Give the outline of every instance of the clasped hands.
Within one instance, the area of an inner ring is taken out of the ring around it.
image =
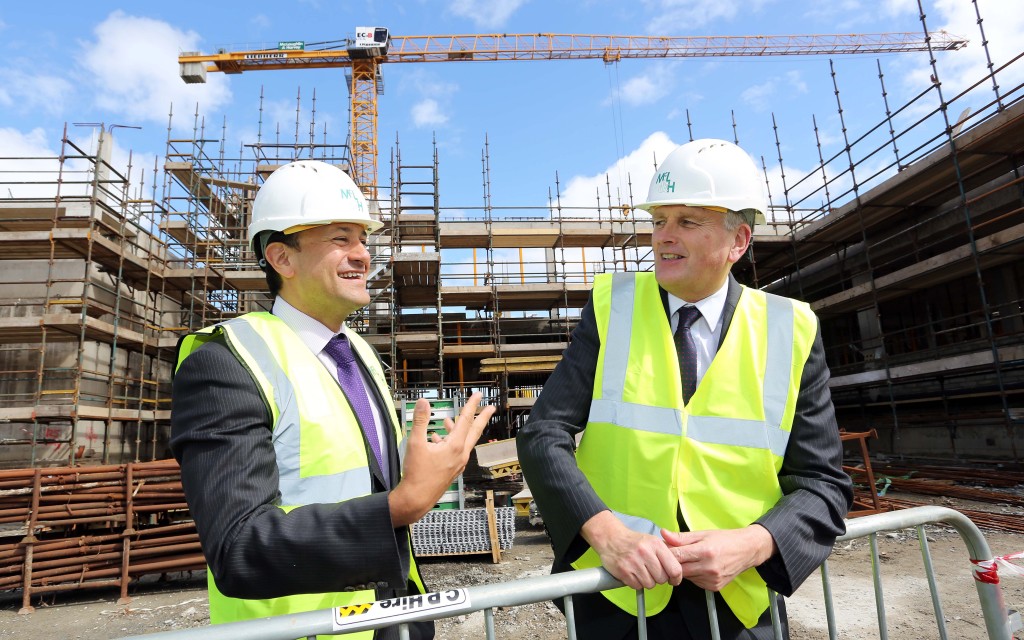
[[[485,406],[477,413],[481,398],[481,393],[474,393],[463,408],[454,422],[450,418],[445,419],[446,437],[434,433],[428,441],[427,430],[431,412],[429,402],[425,399],[418,399],[414,409],[412,430],[406,441],[406,452],[403,467],[403,477],[389,494],[388,501],[393,527],[407,526],[423,517],[437,502],[466,466],[470,454],[495,410],[494,406]]]
[[[636,532],[629,529],[607,510],[585,522],[582,533],[584,537],[598,553],[605,569],[626,585],[634,589],[645,588],[649,589],[659,584],[679,585],[684,578],[709,591],[719,591],[746,569],[763,564],[775,551],[774,540],[765,528],[757,524],[738,529],[713,530],[679,533],[662,529],[660,537]]]

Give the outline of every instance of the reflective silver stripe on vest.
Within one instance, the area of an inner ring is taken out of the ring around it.
[[[617,336],[623,338],[618,340],[606,339],[602,380],[602,398],[613,401],[621,402],[630,350],[630,337],[632,333],[632,320],[635,292],[635,279],[632,273],[622,272],[612,274],[610,317],[605,337]]]
[[[784,456],[790,434],[782,429],[770,427],[760,420],[748,420],[715,416],[688,415],[687,420],[687,437],[695,441],[703,443],[762,449],[768,449],[775,455]]]
[[[637,430],[680,436],[682,435],[682,413],[676,409],[643,405],[604,398],[593,400],[590,408],[589,421],[615,424],[625,426]],[[618,394],[621,398],[621,389]]]
[[[236,318],[220,324],[230,326],[230,337],[237,340],[254,359],[273,388],[274,400],[280,413],[278,421],[274,426],[273,439],[279,475],[279,486],[282,496],[282,504],[290,506],[317,503],[339,502],[371,493],[371,479],[368,467],[357,468],[334,474],[302,477],[300,465],[301,423],[296,402],[287,400],[295,397],[296,391],[292,382],[281,368],[266,342],[244,318]]]
[[[622,339],[606,339],[602,380],[602,398],[593,400],[590,409],[589,421],[617,424],[638,430],[674,435],[682,435],[682,413],[676,409],[622,402],[622,398],[630,350],[630,337],[632,333],[632,319],[635,294],[635,280],[632,273],[614,273],[612,277],[611,306],[606,336],[618,336]]]
[[[766,312],[769,334],[767,338],[766,372],[763,389],[765,417],[769,430],[778,430],[782,422],[792,377],[792,358],[794,339],[794,313],[792,301],[775,295],[767,294]]]
[[[709,416],[687,415],[686,437],[698,442],[769,450],[775,455],[784,457],[790,433],[781,428],[792,376],[793,323],[794,315],[792,300],[766,293],[766,313],[769,332],[767,339],[766,369],[771,375],[762,374],[765,421]],[[602,399],[591,401],[590,421],[616,424],[629,429],[667,434],[682,433],[682,415],[678,410],[622,402],[631,339],[606,339],[602,385]],[[610,314],[606,336],[628,337],[632,335],[632,316],[635,293],[635,281],[632,273],[617,273],[613,275]]]
[[[626,514],[611,510],[611,513],[623,523],[626,527],[635,532],[660,537],[661,527],[651,521],[641,517]]]

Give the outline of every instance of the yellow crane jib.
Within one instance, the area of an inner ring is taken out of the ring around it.
[[[330,42],[281,41],[274,47],[209,54],[186,52],[179,56],[180,75],[186,83],[204,83],[208,72],[237,73],[256,70],[341,67],[351,69],[350,99],[350,146],[354,179],[371,199],[375,198],[377,173],[377,96],[384,90],[379,66],[386,63],[522,60],[600,59],[607,64],[630,58],[738,57],[793,55],[846,55],[928,51],[951,51],[963,48],[968,40],[940,31],[929,36],[914,32],[862,34],[717,36],[631,36],[567,34],[483,34],[419,36],[392,36],[385,27],[356,27],[354,38]]]

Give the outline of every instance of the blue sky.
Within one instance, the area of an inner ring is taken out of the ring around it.
[[[255,137],[262,91],[264,140],[279,128],[282,142],[295,140],[296,94],[301,91],[299,138],[307,139],[314,91],[318,140],[325,124],[332,142],[343,142],[349,117],[342,69],[249,72],[239,75],[210,74],[208,84],[186,85],[178,78],[178,52],[244,49],[256,42],[340,40],[351,36],[357,26],[387,26],[394,35],[538,32],[625,35],[724,35],[870,33],[920,30],[916,0],[665,0],[560,2],[537,0],[415,0],[392,2],[307,0],[245,3],[180,1],[157,3],[93,0],[89,2],[50,2],[45,13],[32,3],[3,3],[0,13],[0,157],[57,155],[64,124],[87,150],[94,136],[92,128],[71,126],[74,121],[142,127],[116,130],[115,162],[124,165],[130,148],[138,165],[149,167],[164,154],[169,110],[173,102],[175,137],[191,137],[197,107],[210,138],[220,138],[224,122],[229,156]],[[631,176],[634,199],[642,199],[656,158],[688,139],[687,109],[695,137],[733,138],[733,113],[740,143],[755,157],[764,156],[773,186],[780,176],[771,118],[777,121],[788,180],[813,170],[818,159],[811,116],[815,116],[827,156],[843,146],[827,57],[788,57],[627,60],[608,66],[597,60],[400,64],[384,65],[385,94],[380,97],[379,137],[381,172],[387,171],[390,148],[397,135],[405,163],[429,164],[433,137],[440,153],[442,206],[467,217],[484,202],[480,159],[486,137],[489,141],[492,203],[496,208],[545,205],[558,173],[564,204],[593,204],[598,188],[604,199],[606,173],[613,182],[613,199],[627,199],[625,180]],[[931,70],[925,52],[834,58],[847,127],[854,137],[884,117],[876,60],[881,62],[892,108],[926,88]],[[943,29],[972,41],[963,51],[939,54],[939,73],[948,96],[981,76],[985,62],[971,0],[923,0],[930,30]],[[1024,16],[1018,0],[978,0],[996,67],[1019,53]],[[1022,81],[1017,70],[1001,81],[1007,88]]]

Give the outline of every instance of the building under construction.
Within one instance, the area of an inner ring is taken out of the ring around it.
[[[820,317],[840,426],[850,431],[876,430],[875,450],[904,456],[1019,461],[1024,453],[1024,315],[1022,309],[1024,270],[1024,86],[1000,86],[998,79],[1024,65],[1019,56],[957,96],[946,96],[937,80],[906,105],[887,106],[872,130],[848,132],[840,153],[820,156],[819,169],[787,185],[783,157],[783,191],[770,193],[772,216],[755,230],[753,250],[733,271],[743,283],[807,301]],[[351,155],[346,144],[253,141],[234,156],[197,121],[192,138],[169,137],[162,164],[119,171],[110,163],[111,132],[100,130],[95,149],[85,151],[64,137],[59,158],[6,158],[19,168],[0,175],[0,234],[0,467],[18,467],[158,460],[169,456],[170,380],[180,336],[245,312],[268,309],[271,302],[245,235],[253,199],[262,181],[278,166],[295,159],[322,159],[351,170]],[[562,207],[557,188],[544,209],[506,211],[490,205],[488,151],[482,154],[483,201],[477,216],[455,219],[446,214],[437,151],[395,148],[382,160],[377,200],[385,229],[371,238],[371,304],[352,320],[385,362],[396,398],[464,398],[477,389],[499,408],[487,437],[514,436],[567,343],[597,273],[652,269],[650,217],[609,191],[584,211]]]

